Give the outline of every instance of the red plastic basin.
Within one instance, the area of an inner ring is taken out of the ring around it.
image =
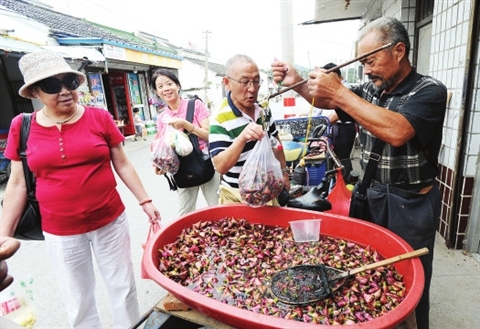
[[[321,218],[321,234],[346,239],[364,245],[369,245],[380,253],[385,258],[393,257],[413,250],[405,241],[395,234],[377,225],[344,216],[290,208],[272,207],[253,208],[245,205],[236,204],[207,208],[193,212],[180,218],[164,227],[153,236],[146,245],[142,262],[150,278],[181,301],[198,311],[219,321],[239,329],[264,328],[304,329],[326,328],[331,326],[304,323],[292,320],[287,320],[240,309],[217,301],[194,292],[169,279],[158,270],[159,260],[158,249],[169,243],[174,242],[183,229],[190,226],[199,221],[214,221],[227,217],[242,218],[254,223],[287,227],[289,221],[298,219]],[[424,286],[424,272],[420,260],[416,258],[399,262],[395,264],[398,271],[403,275],[406,286],[406,295],[404,300],[392,311],[374,320],[355,325],[341,326],[347,328],[393,328],[404,320],[413,312],[421,297]]]

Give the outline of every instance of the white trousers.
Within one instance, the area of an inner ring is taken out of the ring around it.
[[[59,236],[45,233],[45,238],[47,250],[62,293],[71,327],[85,329],[98,329],[102,327],[95,300],[95,279],[93,261],[94,256],[110,298],[113,321],[113,328],[128,328],[139,320],[139,311],[133,265],[131,260],[130,239],[128,223],[125,211],[116,220],[102,228],[88,233],[68,236]]]
[[[209,182],[202,185],[193,187],[185,188],[178,188],[177,192],[179,204],[179,216],[183,215],[196,210],[196,206],[199,192],[200,188],[209,208],[211,206],[218,205],[218,193],[220,181],[220,176],[216,171],[213,177]]]

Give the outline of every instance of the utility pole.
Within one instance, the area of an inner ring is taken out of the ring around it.
[[[278,0],[280,7],[280,15],[281,21],[280,25],[282,57],[286,62],[295,63],[294,58],[294,51],[293,53],[294,45],[293,14],[293,5],[292,1]],[[284,116],[287,115],[295,114],[296,112],[295,92],[292,90],[286,92],[283,96],[283,108]]]
[[[208,34],[211,33],[210,31],[206,30],[202,32],[205,33],[205,65],[204,63],[205,69],[205,73],[204,84],[205,88],[204,93],[204,101],[207,106],[208,104],[207,92],[208,86],[208,41],[209,37]]]

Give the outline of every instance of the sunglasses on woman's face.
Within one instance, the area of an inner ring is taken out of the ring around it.
[[[54,94],[59,93],[62,89],[62,85],[66,87],[70,91],[76,90],[80,85],[80,80],[78,75],[72,73],[70,74],[66,74],[61,80],[53,77],[46,78],[36,83],[37,86],[44,92],[48,94]]]

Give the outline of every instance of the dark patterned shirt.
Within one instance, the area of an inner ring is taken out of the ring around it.
[[[381,91],[375,91],[372,82],[368,82],[352,89],[357,95],[376,105],[389,108],[395,98],[399,98],[396,107],[390,110],[400,113],[408,120],[415,130],[415,136],[405,144],[399,147],[395,147],[389,144],[384,145],[382,156],[373,179],[383,184],[395,184],[406,189],[412,189],[434,180],[438,173],[438,157],[442,139],[443,124],[446,108],[447,91],[445,86],[439,81],[433,78],[419,74],[415,69],[398,85],[392,93],[381,95]],[[359,125],[359,135],[362,146],[362,159],[364,167],[368,163],[373,145],[376,137]]]

